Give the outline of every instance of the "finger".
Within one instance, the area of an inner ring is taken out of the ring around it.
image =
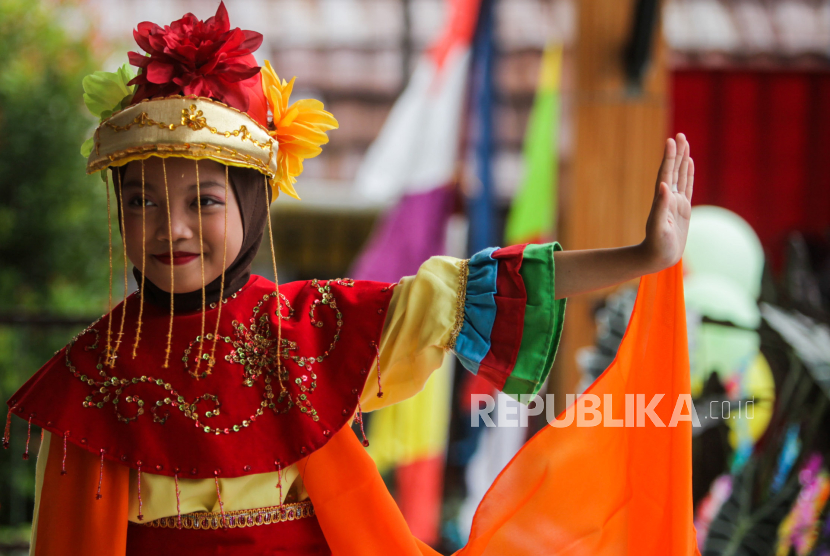
[[[672,176],[672,180],[669,182],[670,190],[673,189],[673,186],[678,183],[680,168],[687,146],[687,142],[684,134],[680,133],[676,136],[677,152],[674,162]]]
[[[679,132],[674,140],[677,144],[677,155],[674,159],[674,169],[671,182],[669,182],[669,189],[673,190],[675,185],[677,184],[677,180],[680,179],[680,167],[686,155],[686,148],[689,144],[686,140],[686,136]]]
[[[669,138],[666,142],[663,159],[658,174],[658,178],[655,189],[655,196],[657,196],[659,191],[660,181],[670,183],[672,178],[672,173],[674,165],[674,161],[676,156],[676,144],[673,139]]]
[[[671,187],[665,181],[661,181],[658,185],[657,190],[657,194],[654,201],[649,218],[649,222],[652,228],[651,232],[653,233],[660,229],[662,223],[666,221],[669,208],[669,202]]]
[[[691,202],[693,192],[694,172],[694,163],[690,157],[687,172],[687,182],[685,192],[687,199]]]
[[[687,186],[688,168],[691,160],[690,153],[690,147],[687,143],[687,147],[684,154],[683,158],[681,162],[677,184],[677,192],[683,194]]]

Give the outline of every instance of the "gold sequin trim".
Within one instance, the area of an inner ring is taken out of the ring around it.
[[[189,108],[182,109],[181,120],[179,124],[173,123],[158,122],[149,117],[147,112],[142,112],[126,125],[122,126],[115,125],[108,120],[102,124],[116,132],[129,131],[133,126],[144,127],[156,127],[172,131],[180,127],[187,127],[195,131],[206,129],[212,134],[218,134],[228,138],[232,136],[238,137],[243,141],[249,141],[263,150],[272,150],[273,142],[269,141],[265,143],[260,142],[253,138],[245,125],[241,125],[238,129],[230,131],[221,131],[214,127],[208,125],[202,110],[199,110],[195,104],[191,104]]]
[[[94,155],[90,156],[87,163],[87,173],[91,174],[106,168],[152,157],[182,157],[194,159],[210,159],[222,164],[256,169],[267,176],[272,189],[276,190],[276,155],[279,147],[278,143],[270,134],[269,130],[246,113],[224,104],[205,97],[172,95],[164,98],[145,99],[114,114],[99,125],[94,134]],[[129,130],[137,135],[131,146],[111,151],[103,146],[116,135]],[[228,119],[228,114],[216,112],[217,107],[233,112],[243,117],[244,121],[216,126],[210,124]],[[178,133],[165,140],[146,128],[153,128]],[[172,111],[156,103],[177,100],[184,102],[174,102]],[[182,128],[197,132],[197,138],[190,132],[183,132]],[[165,116],[155,115],[159,109]]]
[[[249,118],[253,124],[257,126],[267,133],[269,132],[268,128],[255,120],[246,112],[240,110],[234,107],[211,98],[197,95],[167,95],[169,96],[162,97],[146,98],[139,102],[138,105],[160,100],[177,99],[184,99],[195,100],[208,103],[226,108]],[[113,113],[102,125],[116,116],[135,105],[130,105],[121,110]]]
[[[264,384],[262,400],[249,419],[226,426],[212,426],[209,421],[224,411],[219,396],[206,392],[190,400],[181,395],[174,384],[161,378],[145,375],[128,378],[111,376],[105,367],[106,350],[100,354],[96,366],[100,380],[82,373],[71,361],[72,349],[80,338],[87,334],[94,336],[92,344],[84,347],[84,351],[97,351],[102,333],[92,325],[70,341],[65,351],[65,364],[69,372],[91,388],[81,405],[85,408],[103,409],[112,403],[116,419],[124,423],[136,422],[148,410],[156,424],[164,425],[171,416],[171,408],[193,421],[197,430],[216,435],[237,433],[250,426],[269,409],[275,414],[286,413],[295,406],[315,422],[321,419],[311,400],[318,384],[317,366],[327,359],[338,343],[344,324],[344,316],[338,307],[335,295],[336,287],[354,287],[355,282],[348,278],[324,281],[312,280],[307,283],[321,295],[311,302],[308,313],[311,325],[321,329],[325,326],[319,315],[324,309],[333,312],[336,322],[331,343],[322,353],[300,355],[296,353],[301,347],[297,342],[283,338],[281,342],[272,336],[271,318],[277,316],[284,321],[292,318],[295,310],[288,304],[278,306],[279,314],[271,307],[264,307],[264,303],[278,296],[276,291],[263,295],[254,307],[248,325],[232,320],[233,335],[198,335],[187,347],[182,358],[185,373],[196,379],[206,378],[207,372],[197,373],[189,367],[199,356],[193,356],[194,347],[204,341],[218,341],[229,345],[231,350],[224,360],[244,366],[243,385],[253,387],[261,377]],[[127,393],[128,389],[140,383],[153,384],[164,389],[155,401]],[[292,361],[301,369],[294,378],[285,364],[277,364],[279,358]],[[211,354],[201,351],[201,360],[212,366]],[[287,317],[282,311],[283,307],[289,311]],[[135,411],[122,410],[125,406]],[[229,297],[238,297],[236,292]]]
[[[242,164],[257,169],[272,178],[274,174],[265,163],[254,157],[223,146],[209,145],[205,143],[186,143],[181,145],[175,144],[156,144],[131,147],[108,154],[107,158],[89,165],[87,173],[92,173],[110,166],[119,166],[138,159],[146,159],[153,156],[188,156],[209,158],[225,164],[237,165]]]
[[[457,292],[455,321],[447,347],[448,350],[453,350],[464,323],[466,297],[466,293],[469,271],[469,260],[461,260],[459,264],[460,268],[459,284]]]
[[[145,523],[143,526],[157,528],[174,528],[204,530],[214,530],[226,528],[241,528],[274,524],[282,522],[297,520],[313,516],[315,512],[311,500],[307,500],[302,502],[255,509],[230,511],[224,513],[224,526],[222,514],[218,512],[198,512],[176,516],[170,516]]]

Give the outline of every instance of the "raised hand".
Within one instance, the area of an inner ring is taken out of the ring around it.
[[[684,134],[680,133],[675,139],[667,139],[662,163],[658,172],[653,202],[646,226],[646,237],[643,244],[649,259],[655,271],[671,266],[678,262],[682,256],[685,247],[689,226],[694,177],[694,164],[690,154],[690,146]]]
[[[694,177],[694,167],[688,142],[683,134],[678,134],[676,139],[667,139],[663,160],[658,174],[654,198],[646,226],[646,238],[640,244],[617,248],[559,251],[554,254],[556,269],[556,298],[562,298],[612,286],[643,275],[660,271],[677,263],[682,256],[688,233]]]

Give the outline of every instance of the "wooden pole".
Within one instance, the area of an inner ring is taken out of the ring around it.
[[[666,73],[665,50],[659,25],[655,33],[651,59],[640,87],[633,87],[626,81],[624,55],[631,33],[636,0],[578,0],[578,34],[576,48],[575,112],[576,132],[572,176],[562,185],[569,190],[562,196],[559,221],[559,236],[565,249],[583,249],[621,246],[642,242],[667,126]],[[609,290],[575,297],[569,301],[562,342],[555,366],[550,390],[557,395],[557,410],[564,409],[564,394],[575,392],[581,376],[574,357],[578,348],[594,344],[595,329],[592,308]]]

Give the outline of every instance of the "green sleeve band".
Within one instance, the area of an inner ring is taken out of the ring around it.
[[[538,393],[549,374],[559,345],[564,322],[566,299],[555,300],[555,277],[554,252],[563,250],[558,242],[544,244],[528,244],[524,251],[520,272],[526,290],[527,300],[523,324],[523,331],[520,349],[514,369],[506,381],[503,392],[516,399],[525,394],[534,395]]]

